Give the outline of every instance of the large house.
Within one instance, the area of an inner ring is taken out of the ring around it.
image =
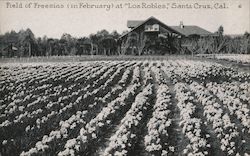
[[[127,53],[123,50],[130,48],[127,46],[131,47],[131,43],[129,43],[131,38],[134,38],[134,44],[132,44],[132,48],[136,48],[139,52],[139,56],[145,46],[145,41],[149,38],[153,39],[160,36],[168,38],[175,38],[179,40],[182,45],[181,40],[189,38],[198,37],[202,37],[212,35],[212,33],[198,26],[192,25],[184,25],[182,21],[179,26],[169,26],[154,17],[150,17],[144,21],[140,21],[132,20],[127,21],[127,27],[130,28],[130,31],[124,34],[119,38],[121,51],[123,53]]]

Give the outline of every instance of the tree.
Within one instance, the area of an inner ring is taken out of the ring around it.
[[[48,38],[47,42],[48,46],[48,50],[47,51],[46,56],[50,56],[53,55],[54,47],[55,42],[53,38]]]
[[[225,48],[228,43],[228,38],[227,38],[223,36],[224,30],[223,26],[220,26],[218,29],[217,34],[218,32],[218,36],[216,37],[211,37],[209,50],[212,50],[211,53],[221,53],[224,48]]]
[[[113,31],[110,35],[109,32],[107,30],[103,29],[104,30],[99,31],[95,34],[91,34],[89,37],[91,41],[92,44],[91,49],[92,49],[94,48],[92,47],[97,47],[97,54],[110,55],[116,54],[117,50],[117,39],[118,39],[120,35],[116,32],[118,31]]]
[[[244,34],[245,39],[246,38],[250,37],[250,33],[248,33],[247,30]]]
[[[46,49],[43,49],[42,39],[43,38],[39,37],[37,39],[37,55],[40,56],[42,55],[42,52]]]
[[[103,29],[103,30],[97,32],[96,35],[101,38],[105,38],[105,37],[109,36],[109,32],[107,30]]]
[[[37,45],[35,37],[32,31],[29,28],[24,31],[25,30],[21,30],[19,33],[19,41],[21,45],[22,46],[28,49],[27,52],[28,50],[28,55],[29,57],[35,54],[33,53],[35,49],[36,43]]]
[[[223,36],[224,30],[223,26],[220,26],[218,29],[218,34],[219,36]]]
[[[242,39],[242,50],[240,50],[244,52],[242,53],[249,54],[250,54],[250,33],[246,32],[245,32]]]
[[[120,36],[120,34],[115,30],[109,35],[111,35],[113,39],[117,40]]]
[[[116,49],[117,45],[116,47],[116,40],[114,38],[110,37],[105,37],[107,38],[103,38],[100,42],[101,49],[102,47],[104,51],[104,55],[110,55],[115,54],[112,52],[116,51],[117,47]]]
[[[42,50],[41,54],[42,56],[46,56],[47,52],[48,54],[49,46],[48,38],[45,34],[42,38],[41,42],[41,46],[40,44]]]
[[[98,48],[99,46],[99,41],[100,41],[102,37],[100,35],[94,34],[90,34],[89,38],[90,38],[91,43],[97,46]],[[99,47],[96,53],[97,54],[99,55],[100,54],[99,51],[100,53],[99,49]],[[93,53],[92,51],[91,53]]]
[[[138,34],[135,32],[131,32],[133,33],[128,34],[127,41],[126,39],[125,47],[122,52],[123,56],[124,54],[128,54],[130,51],[131,53],[129,54],[133,54],[134,55],[138,49]]]
[[[70,35],[71,34],[64,33],[61,37],[60,41],[58,42],[60,42],[60,46],[64,47],[63,48],[62,53],[62,55],[69,55],[71,53],[71,49],[73,49],[76,45],[77,40]]]
[[[81,38],[77,39],[75,47],[76,47],[76,55],[82,55],[85,53],[83,52],[87,50],[83,49],[86,47],[84,46],[87,40],[90,40],[88,38],[84,37]]]

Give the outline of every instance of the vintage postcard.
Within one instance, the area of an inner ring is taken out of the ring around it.
[[[0,156],[113,156],[250,156],[250,0],[87,0],[0,0]]]

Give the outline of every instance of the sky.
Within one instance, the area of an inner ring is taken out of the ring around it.
[[[180,21],[183,21],[184,25],[196,25],[214,33],[221,24],[224,28],[224,34],[242,34],[246,31],[250,32],[250,0],[217,0],[212,1],[204,0],[199,0],[199,5],[211,5],[214,9],[188,9],[183,5],[191,5],[192,8],[197,1],[189,0],[170,0],[166,1],[162,0],[153,1],[147,0],[128,0],[124,1],[118,0],[109,1],[101,0],[96,0],[92,1],[88,0],[42,0],[38,1],[18,0],[0,0],[0,33],[3,34],[8,31],[13,30],[18,31],[21,29],[25,29],[29,28],[32,30],[36,37],[41,37],[45,35],[49,37],[60,38],[63,33],[68,33],[75,37],[80,37],[87,36],[92,33],[95,33],[99,30],[105,29],[110,32],[116,30],[120,33],[123,31],[128,29],[126,26],[128,20],[144,20],[152,16],[153,16],[160,20],[167,25],[173,26],[174,25],[179,25]],[[118,5],[122,4],[123,8],[113,8],[107,11],[107,9],[87,8],[65,8],[68,4],[72,5],[73,4],[79,6],[80,2],[84,5],[88,4],[105,5],[109,5],[113,4],[114,7]],[[130,5],[142,7],[142,2],[152,7],[151,3],[161,5],[168,5],[168,9],[150,8],[129,8],[125,3],[130,3]],[[34,2],[37,2],[41,5],[48,4],[64,5],[64,8],[48,8],[50,9],[35,8]],[[222,5],[226,4],[227,9],[215,9],[214,6],[217,2]],[[21,2],[22,8],[13,8],[17,1],[19,6]],[[182,5],[182,8],[172,8],[176,5]],[[28,4],[32,2],[31,8],[25,8],[25,6],[29,7]],[[6,3],[11,2],[12,8]]]

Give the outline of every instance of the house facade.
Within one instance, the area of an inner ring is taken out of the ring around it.
[[[172,42],[177,45],[181,47],[183,44],[185,47],[186,41],[187,39],[192,38],[206,37],[207,36],[212,35],[212,33],[198,26],[187,26],[185,25],[181,22],[179,26],[169,26],[154,17],[151,17],[144,21],[130,21],[130,19],[127,23],[127,27],[130,28],[130,31],[122,35],[119,39],[119,43],[121,54],[135,54],[135,53],[139,55],[143,54],[148,47],[148,44],[153,45],[151,46],[155,45],[155,47],[160,46],[159,43],[155,42],[160,37],[165,38],[165,43],[169,43]]]

